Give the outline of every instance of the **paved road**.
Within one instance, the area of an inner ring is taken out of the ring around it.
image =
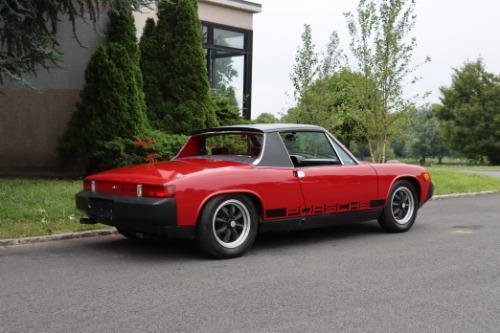
[[[496,178],[500,178],[500,170],[464,170],[461,172],[476,174],[491,176]]]
[[[390,235],[382,233],[375,223],[358,224],[330,229],[286,234],[263,235],[249,254],[242,258],[226,261],[214,261],[200,258],[190,244],[181,242],[138,244],[116,237],[68,241],[0,250],[0,332],[302,332],[368,331],[379,332],[498,332],[500,328],[500,195],[435,201],[424,207],[414,228],[407,234]]]

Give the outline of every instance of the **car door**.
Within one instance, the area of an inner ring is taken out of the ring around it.
[[[296,168],[296,174],[300,181],[305,204],[301,211],[301,216],[324,215],[369,210],[377,195],[377,176],[375,171],[369,164],[359,164],[344,151],[338,153],[338,149],[343,149],[333,139],[329,138],[325,132],[319,131],[302,132],[283,132],[281,136]]]

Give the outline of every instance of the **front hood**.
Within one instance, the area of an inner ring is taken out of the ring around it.
[[[379,175],[389,173],[400,173],[413,175],[417,175],[422,173],[426,171],[426,169],[420,166],[402,163],[387,163],[383,164],[377,163],[367,163],[375,169]]]
[[[159,184],[164,184],[173,180],[189,175],[212,169],[234,167],[251,167],[247,164],[231,161],[216,160],[208,159],[181,159],[172,161],[138,165],[108,170],[87,177],[88,180],[105,181],[125,183],[136,183]]]

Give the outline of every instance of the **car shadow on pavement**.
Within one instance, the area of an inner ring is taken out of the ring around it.
[[[276,232],[259,234],[250,252],[271,251],[274,249],[281,249],[291,247],[306,247],[324,242],[341,241],[348,241],[353,238],[358,237],[369,237],[384,234],[376,222],[361,222],[350,224],[310,230],[301,230],[290,232]],[[195,241],[169,239],[167,240],[129,240],[117,235],[107,241],[95,242],[88,242],[84,246],[95,251],[108,252],[115,255],[132,259],[147,260],[170,260],[174,261],[181,260],[198,260],[209,259],[198,251]]]
[[[340,241],[347,241],[355,237],[366,237],[379,235],[383,235],[383,233],[377,222],[373,221],[374,222],[362,222],[308,230],[299,230],[288,232],[267,233],[259,234],[254,247],[258,249],[266,249],[281,248],[291,246],[297,246],[302,247],[323,242]]]
[[[95,251],[109,253],[112,255],[116,255],[130,259],[149,260],[153,261],[158,260],[195,260],[202,258],[193,241],[172,239],[162,240],[130,240],[120,236],[116,236],[106,241],[94,243],[86,243],[85,246]]]

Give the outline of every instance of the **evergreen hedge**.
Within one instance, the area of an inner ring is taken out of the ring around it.
[[[161,59],[162,52],[158,38],[157,29],[154,19],[148,18],[145,25],[139,45],[140,49],[140,66],[143,78],[143,88],[145,96],[145,100],[147,107],[147,114],[151,125],[155,128],[161,128],[167,132],[171,132],[167,125],[174,121],[167,112],[168,108],[165,104],[165,100],[160,87],[160,82],[166,82],[164,71],[165,61]],[[162,120],[165,124],[165,126],[162,125]]]
[[[85,168],[86,172],[91,172],[102,168],[102,162],[99,157],[106,142],[119,138],[132,138],[143,133],[149,128],[144,110],[143,92],[137,85],[133,63],[124,47],[116,43],[111,43],[104,46],[99,47],[89,63],[85,75],[86,84],[80,95],[81,99],[64,135],[60,143],[60,152],[64,160],[68,162],[80,162]]]
[[[218,125],[213,102],[210,97],[210,91],[204,50],[202,44],[201,28],[198,16],[196,0],[160,0],[158,4],[158,22],[156,26],[151,22],[147,24],[144,35],[141,41],[141,53],[143,58],[141,64],[143,74],[146,79],[145,89],[148,113],[151,117],[154,127],[169,133],[188,134],[195,130]],[[154,87],[156,83],[158,90]]]
[[[140,136],[150,129],[145,110],[144,94],[142,88],[142,76],[139,66],[139,51],[136,43],[135,26],[131,12],[120,15],[110,13],[109,42],[99,47],[91,59],[85,72],[85,85],[80,94],[80,100],[65,133],[60,141],[59,150],[62,160],[68,164],[82,165],[88,173],[110,166],[113,162],[102,160],[108,142],[118,139],[131,139],[135,136]]]

